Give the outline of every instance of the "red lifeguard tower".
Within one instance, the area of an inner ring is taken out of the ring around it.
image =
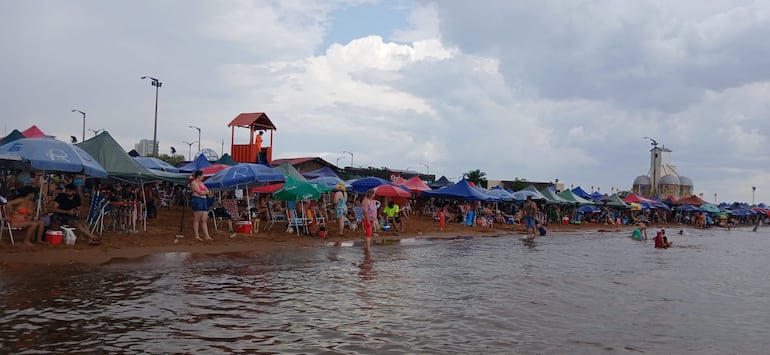
[[[273,132],[277,129],[265,113],[261,112],[255,113],[241,113],[227,125],[232,128],[231,149],[231,155],[234,160],[238,162],[242,162],[253,163],[257,161],[257,147],[255,141],[256,132],[260,130],[269,131],[270,136],[269,143],[263,138],[262,152],[268,166],[272,161],[272,154]],[[235,144],[235,127],[249,128],[249,144]]]

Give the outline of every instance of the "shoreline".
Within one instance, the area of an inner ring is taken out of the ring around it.
[[[189,253],[218,254],[236,252],[270,252],[279,250],[318,247],[329,243],[365,241],[362,228],[352,231],[346,228],[344,237],[338,237],[336,227],[328,222],[330,237],[322,238],[286,233],[281,226],[275,226],[268,232],[261,230],[255,234],[233,234],[228,231],[227,222],[215,232],[211,220],[209,231],[214,240],[210,242],[199,242],[194,239],[189,216],[182,231],[183,238],[175,242],[179,229],[180,208],[171,208],[159,211],[159,218],[148,220],[147,231],[133,233],[105,232],[100,246],[90,246],[79,237],[75,245],[51,245],[44,242],[31,246],[23,245],[23,234],[17,231],[14,235],[17,244],[11,246],[6,233],[0,246],[0,267],[6,268],[24,265],[66,265],[70,264],[103,265],[115,259],[132,259],[164,253]],[[524,225],[497,224],[490,228],[472,227],[460,224],[449,224],[442,230],[431,217],[414,215],[405,220],[405,233],[384,232],[373,238],[374,242],[385,240],[396,240],[425,237],[450,239],[458,237],[491,237],[506,234],[524,234]],[[578,225],[551,224],[547,226],[548,234],[545,238],[567,231],[630,232],[634,226],[587,223]],[[650,228],[684,228],[675,224],[662,224]]]

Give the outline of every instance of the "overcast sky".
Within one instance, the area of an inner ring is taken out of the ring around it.
[[[107,129],[127,151],[140,139],[152,139],[155,90],[141,75],[157,76],[163,83],[159,94],[158,137],[161,154],[173,147],[186,156],[189,148],[183,141],[197,141],[197,131],[188,125],[202,127],[202,147],[229,150],[231,132],[226,124],[241,112],[266,112],[277,126],[273,158],[317,156],[346,167],[353,151],[353,165],[409,169],[457,180],[466,170],[481,169],[489,179],[552,181],[610,192],[611,188],[629,189],[636,176],[648,173],[650,142],[642,137],[651,137],[673,151],[671,158],[680,175],[689,176],[707,201],[752,201],[752,186],[757,186],[755,202],[770,201],[770,164],[768,138],[770,122],[770,2],[741,0],[471,1],[464,0],[420,1],[310,0],[234,1],[55,1],[0,1],[2,134],[36,124],[48,135],[81,137],[82,117],[71,109],[87,112],[86,129]],[[235,143],[247,143],[247,131],[242,129]]]

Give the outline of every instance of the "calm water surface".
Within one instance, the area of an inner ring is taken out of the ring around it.
[[[369,254],[360,246],[306,248],[269,255],[255,254],[206,255],[173,253],[94,266],[43,267],[31,270],[8,267],[0,271],[0,353],[86,352],[91,353],[400,353],[566,353],[575,354],[622,353],[757,354],[770,352],[770,277],[767,254],[770,250],[770,230],[687,230],[684,236],[672,235],[675,248],[655,251],[651,242],[636,242],[620,233],[577,232],[556,234],[527,244],[514,235],[446,240],[419,238],[373,246]]]

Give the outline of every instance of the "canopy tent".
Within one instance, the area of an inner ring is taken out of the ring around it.
[[[571,190],[573,193],[574,194],[582,198],[589,200],[591,199],[591,194],[582,189],[579,185],[578,187],[576,187]]]
[[[676,210],[684,212],[693,211],[698,211],[699,209],[698,207],[687,204],[683,204],[676,207]]]
[[[597,191],[595,192],[594,192],[589,195],[589,199],[596,201],[599,201],[603,199],[609,197],[605,194],[603,194]]]
[[[189,174],[181,173],[174,173],[148,169],[144,167],[138,162],[127,154],[107,131],[103,131],[97,135],[83,142],[75,144],[95,158],[104,168],[110,176],[128,179],[162,180],[185,184],[188,182]]]
[[[207,167],[213,164],[208,161],[204,154],[199,154],[197,158],[189,163],[178,168],[182,172],[193,172],[197,170],[201,170],[206,167]]]
[[[663,201],[662,202],[669,204],[677,204],[678,202],[677,198],[672,195],[670,195],[661,200]]]
[[[32,125],[32,126],[25,130],[21,132],[26,138],[43,138],[48,136],[42,132],[36,125]]]
[[[411,197],[411,193],[407,190],[399,186],[395,185],[382,184],[372,189],[375,191],[375,196],[392,197],[402,197],[406,198]]]
[[[418,177],[420,176],[414,176],[402,184],[400,185],[406,188],[411,192],[416,193],[422,191],[429,191],[433,189],[429,186]]]
[[[224,153],[216,162],[216,164],[220,164],[232,166],[239,164],[227,153]]]
[[[142,156],[134,149],[131,149],[127,154],[132,157],[138,157]]]
[[[27,138],[21,132],[16,129],[10,132],[10,133],[0,140],[0,146],[21,138]]]
[[[341,179],[336,177],[329,177],[323,176],[310,180],[311,182],[316,183],[325,187],[332,189],[340,182],[345,182]],[[346,188],[350,188],[349,187],[346,183]]]
[[[437,197],[454,198],[472,201],[489,201],[493,202],[499,200],[493,198],[493,197],[482,193],[470,185],[470,183],[465,179],[463,179],[455,184],[434,190],[421,192],[421,196],[428,197]]]
[[[486,193],[493,196],[498,198],[502,201],[508,202],[516,200],[515,199],[515,198],[512,193],[511,193],[504,189],[499,185],[491,189],[485,190]]]
[[[527,197],[531,197],[532,199],[541,200],[546,200],[545,196],[532,185],[530,185],[525,188],[521,190],[512,193],[515,199],[519,201],[524,201]]]
[[[653,203],[656,201],[649,199],[645,198],[635,193],[631,193],[633,194],[629,194],[626,198],[622,198],[625,203],[629,203],[633,202],[635,203],[644,202]]]
[[[439,179],[428,185],[432,188],[435,189],[449,186],[453,184],[452,182],[448,180],[445,176],[441,176]]]
[[[602,204],[608,207],[615,208],[627,208],[630,206],[624,202],[619,196],[617,193],[614,194],[601,200]]]
[[[360,193],[363,193],[370,189],[372,189],[383,184],[390,185],[392,184],[388,181],[377,177],[370,176],[370,177],[363,178],[352,182],[350,185],[353,191]]]
[[[212,189],[224,189],[234,187],[240,185],[247,185],[261,182],[284,181],[286,176],[275,169],[260,164],[246,163],[242,163],[225,169],[205,180],[204,185]]]
[[[553,190],[547,187],[539,191],[544,197],[547,204],[568,205],[572,205],[576,203],[565,199],[560,196]]]
[[[327,166],[326,166],[319,169],[304,173],[302,175],[309,179],[311,179],[321,177],[332,177],[339,178],[339,177],[334,171],[334,170]]]
[[[558,194],[561,197],[574,203],[576,203],[581,206],[586,205],[593,205],[596,204],[592,201],[587,200],[581,197],[574,194],[572,190],[567,189]]]
[[[285,161],[278,166],[274,168],[276,170],[287,176],[291,177],[297,181],[304,182],[308,181],[296,168],[287,161]]]
[[[601,212],[601,209],[595,206],[591,205],[585,205],[577,208],[577,211],[586,214],[597,213]]]
[[[679,199],[678,203],[681,204],[687,204],[699,207],[700,206],[706,203],[706,201],[702,200],[702,199],[695,195],[693,195],[688,197]]]
[[[160,159],[153,157],[134,157],[135,160],[142,166],[149,169],[154,170],[165,171],[175,173],[179,173],[179,169],[168,163]]]

